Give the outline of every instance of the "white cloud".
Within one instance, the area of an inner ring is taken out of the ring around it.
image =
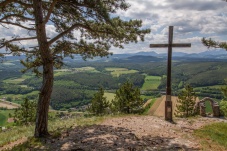
[[[130,44],[130,46],[126,46],[124,51],[131,52],[136,52],[145,50],[148,51],[154,51],[147,47],[148,47],[150,43],[166,43],[168,40],[168,26],[174,26],[174,42],[192,42],[192,48],[182,49],[178,50],[177,48],[175,51],[198,52],[205,51],[207,48],[202,45],[201,42],[201,37],[215,37],[218,41],[223,41],[227,40],[226,36],[227,34],[227,2],[220,0],[161,0],[126,0],[131,6],[127,12],[120,11],[118,14],[121,18],[142,19],[144,27],[147,27],[151,29],[151,33],[147,35],[144,43],[140,44]],[[121,53],[118,50],[117,53]]]
[[[151,28],[151,33],[145,36],[145,42],[138,42],[137,44],[133,44],[125,45],[125,49],[122,50],[114,48],[110,49],[115,53],[118,53],[129,52],[129,53],[141,51],[153,51],[153,49],[149,48],[149,43],[166,43],[168,40],[168,26],[173,25],[174,27],[174,42],[192,42],[192,48],[186,49],[174,49],[174,51],[199,52],[207,50],[200,42],[202,37],[210,37],[216,39],[220,41],[227,41],[227,12],[226,14],[227,6],[227,2],[220,0],[153,0],[125,0],[132,6],[126,11],[118,11],[117,14],[123,19],[139,19],[143,20],[143,28]],[[32,35],[32,33],[28,33],[27,31],[15,26],[7,26],[11,29],[9,30],[1,26],[0,27],[0,38],[6,38],[8,39],[14,36],[23,36]],[[46,26],[48,37],[52,38],[57,35],[57,34],[53,25]],[[27,41],[25,42],[21,42],[21,45],[37,45],[35,41]],[[74,32],[75,37],[79,37],[80,33],[78,30]],[[166,51],[165,49],[156,51]],[[27,23],[28,26],[31,23]]]

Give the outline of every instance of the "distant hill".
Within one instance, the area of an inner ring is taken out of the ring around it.
[[[111,55],[107,57],[95,57],[92,59],[87,59],[87,61],[104,62],[108,62],[112,61],[117,62],[117,61],[124,62],[135,62],[133,61],[142,62],[150,62],[161,61],[165,58],[167,57],[167,53],[161,53],[159,54],[153,51],[149,52],[146,52],[143,51],[135,53],[115,54]],[[218,49],[217,50],[213,49],[215,50],[210,50],[199,53],[190,53],[192,54],[181,52],[173,52],[173,54],[172,55],[175,60],[183,61],[187,60],[188,61],[193,60],[191,61],[200,60],[218,60],[227,60],[227,51]],[[72,59],[68,57],[64,58],[65,63],[66,62],[70,62],[74,61],[79,62],[84,62],[84,61],[80,55],[74,55],[74,59]],[[3,60],[18,60],[25,59],[25,56],[21,55],[23,56],[8,56]]]
[[[124,62],[127,63],[125,62],[129,63],[133,62],[136,63],[151,62],[159,62],[164,60],[164,58],[160,58],[152,56],[134,55],[136,56],[133,56],[121,59],[115,59],[114,62],[122,62],[120,63]]]

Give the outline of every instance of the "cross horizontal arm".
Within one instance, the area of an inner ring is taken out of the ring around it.
[[[191,43],[178,43],[180,44],[176,43],[171,45],[173,46],[171,47],[191,47]],[[156,48],[169,47],[169,44],[150,44],[150,48]]]

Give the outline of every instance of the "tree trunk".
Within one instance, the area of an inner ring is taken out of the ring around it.
[[[43,65],[43,71],[44,69],[43,76],[43,80],[42,87],[40,91],[38,103],[36,118],[35,136],[36,137],[44,137],[48,135],[49,135],[48,130],[48,113],[50,101],[51,93],[52,93],[53,81],[53,63],[50,63]]]
[[[48,135],[49,135],[48,130],[48,113],[50,101],[53,85],[53,58],[51,53],[47,39],[46,33],[45,24],[43,17],[42,0],[33,0],[34,13],[35,19],[36,29],[37,41],[38,39],[39,52],[43,66],[43,78],[42,85],[39,96],[37,109],[36,118],[35,134],[33,135],[36,137],[44,137]]]

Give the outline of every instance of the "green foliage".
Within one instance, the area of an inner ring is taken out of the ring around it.
[[[133,113],[141,113],[143,112],[143,108],[142,106],[144,102],[140,96],[140,89],[134,86],[131,82],[127,81],[125,83],[121,85],[119,89],[116,91],[116,95],[114,100],[113,101],[114,110],[120,113],[130,114]]]
[[[221,111],[224,115],[225,116],[227,117],[227,86],[223,88],[221,88],[221,92],[222,91],[224,97],[221,101],[220,103],[220,107]]]
[[[226,101],[227,101],[227,85],[226,87],[222,87],[221,90],[224,97],[223,100]]]
[[[227,43],[225,42],[220,42],[210,39],[212,38],[206,39],[207,38],[202,38],[202,40],[201,40],[204,45],[205,46],[209,48],[222,48],[226,50],[227,50]]]
[[[37,105],[35,101],[30,101],[26,98],[25,98],[21,105],[21,107],[15,110],[14,115],[13,114],[14,121],[16,124],[17,125],[29,125],[35,122],[36,115],[36,111]]]
[[[220,103],[220,107],[221,111],[224,115],[226,118],[227,116],[227,101],[222,100]]]
[[[88,109],[89,112],[90,110],[90,112],[95,114],[96,115],[103,115],[108,113],[108,109],[110,106],[110,104],[106,97],[104,97],[104,91],[102,87],[101,87],[98,92],[94,94],[92,101],[91,99],[91,104]]]
[[[193,109],[195,104],[196,98],[195,93],[193,89],[190,85],[186,85],[185,88],[185,90],[181,90],[183,91],[178,95],[178,98],[176,108],[175,116],[180,117],[189,117],[194,115]]]

